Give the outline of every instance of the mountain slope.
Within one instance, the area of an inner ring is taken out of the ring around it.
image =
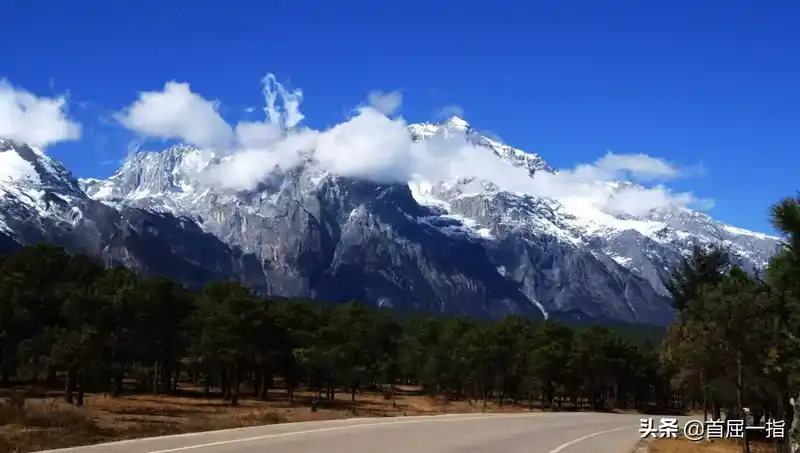
[[[638,217],[611,215],[575,200],[560,201],[502,190],[489,181],[473,178],[444,181],[415,180],[407,184],[381,184],[336,175],[318,168],[312,157],[289,172],[273,174],[252,191],[232,191],[204,183],[203,172],[227,158],[182,145],[156,153],[136,153],[111,178],[76,181],[48,157],[34,152],[44,175],[58,180],[60,184],[0,178],[0,231],[18,243],[48,240],[147,272],[169,275],[194,284],[213,278],[238,278],[262,293],[336,301],[354,299],[402,309],[421,309],[483,317],[498,317],[509,313],[566,320],[666,324],[673,319],[671,304],[662,281],[694,243],[725,243],[744,267],[759,270],[777,247],[777,239],[724,225],[701,213],[683,209],[652,211]],[[540,156],[527,153],[476,133],[465,121],[455,117],[442,124],[411,124],[407,130],[418,141],[458,134],[503,162],[524,169],[531,178],[539,172],[556,173]],[[21,191],[28,186],[69,200],[49,208]],[[24,156],[29,148],[6,143],[7,151]],[[604,189],[613,192],[631,183],[610,183]]]
[[[75,252],[85,253],[100,258],[108,265],[124,265],[134,267],[150,274],[166,275],[196,285],[218,277],[236,278],[247,275],[247,264],[255,261],[225,244],[190,221],[169,215],[128,207],[110,207],[87,196],[67,169],[35,148],[8,140],[0,140],[0,240],[0,251],[10,251],[20,246],[41,242],[55,243]]]
[[[264,182],[257,192],[231,193],[202,188],[186,164],[204,156],[210,163],[214,157],[186,147],[174,147],[159,153],[138,154],[108,181],[83,181],[86,192],[115,207],[137,206],[149,210],[188,216],[227,243],[261,258],[265,286],[256,288],[270,294],[337,301],[355,299],[406,309],[421,309],[483,317],[514,313],[541,318],[541,311],[523,295],[517,284],[502,277],[491,263],[484,248],[468,239],[443,235],[436,226],[428,226],[416,220],[431,218],[435,213],[417,204],[407,186],[379,184],[321,173],[316,168],[306,166]],[[453,253],[468,259],[469,266],[453,262]]]

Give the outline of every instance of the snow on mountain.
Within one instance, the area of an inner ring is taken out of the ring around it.
[[[99,259],[109,266],[129,266],[151,275],[164,275],[195,286],[216,278],[239,278],[257,288],[261,280],[248,278],[248,268],[253,262],[212,235],[203,231],[190,220],[118,203],[95,201],[84,192],[83,187],[91,186],[113,190],[113,184],[104,184],[100,180],[79,181],[62,165],[36,148],[15,141],[0,139],[0,253],[13,250],[21,246],[44,242],[57,244],[73,252],[84,253]]]
[[[580,198],[556,200],[500,190],[494,183],[473,177],[455,181],[432,181],[416,180],[409,183],[411,194],[419,205],[430,209],[431,214],[414,219],[417,224],[437,229],[440,234],[480,241],[498,241],[512,232],[522,232],[527,235],[552,237],[565,247],[579,248],[611,267],[619,266],[650,283],[657,293],[667,295],[663,282],[680,258],[695,244],[720,243],[725,245],[746,269],[761,269],[778,246],[778,238],[725,225],[704,214],[681,208],[652,211],[646,216],[634,217],[609,214]],[[88,180],[82,182],[87,193],[94,198],[109,203],[122,203],[195,218],[209,231],[246,250],[259,249],[243,235],[229,230],[226,215],[255,217],[263,220],[277,212],[277,203],[281,202],[280,191],[269,191],[267,182],[259,194],[224,193],[199,184],[201,171],[219,159],[212,154],[180,145],[158,153],[144,153],[134,156],[115,174],[106,181]],[[555,172],[540,156],[522,151],[478,133],[463,119],[454,117],[440,124],[424,123],[408,125],[409,134],[416,140],[427,140],[437,136],[463,135],[469,143],[485,148],[507,163],[527,170],[532,177],[537,172]],[[625,182],[608,182],[604,189],[610,193],[632,185]],[[331,175],[318,172],[314,186]]]
[[[11,233],[12,229],[9,225],[13,218],[28,216],[47,217],[54,221],[73,224],[79,219],[81,214],[71,206],[72,201],[86,197],[78,182],[65,167],[36,148],[8,140],[0,139],[0,231]]]
[[[779,238],[723,224],[702,213],[679,207],[651,211],[648,215],[638,217],[615,215],[604,212],[584,199],[576,197],[557,200],[499,191],[488,182],[469,181],[415,182],[411,185],[416,200],[421,204],[445,209],[451,215],[458,215],[471,220],[468,224],[484,232],[503,227],[525,229],[540,234],[552,235],[565,243],[599,252],[634,273],[647,279],[661,294],[667,294],[662,282],[682,254],[686,254],[694,244],[720,243],[726,246],[741,265],[750,270],[763,268],[778,246]],[[440,125],[426,123],[408,126],[412,134],[419,139],[428,139],[438,133],[465,133],[471,142],[486,147],[512,165],[528,169],[531,175],[538,171],[554,172],[539,155],[529,154],[475,133],[466,122],[458,118],[453,118]],[[469,200],[486,203],[488,199],[501,205],[494,215],[488,217],[485,212],[470,212],[475,207]],[[604,189],[611,193],[635,185],[627,182],[607,182]]]
[[[678,209],[652,212],[648,217],[622,217],[603,212],[579,197],[565,200],[547,200],[550,205],[564,214],[573,217],[569,223],[563,226],[568,229],[577,229],[585,236],[600,236],[622,231],[632,230],[653,238],[663,238],[665,226],[674,230],[679,234],[700,235],[723,240],[731,240],[728,236],[732,234],[740,237],[773,242],[779,238],[726,225],[715,221],[707,215],[686,209]],[[540,156],[522,151],[475,133],[465,120],[455,117],[442,124],[421,123],[408,126],[411,134],[419,139],[427,139],[438,133],[450,134],[457,133],[466,133],[470,142],[487,147],[502,159],[515,166],[527,168],[533,173],[537,171],[553,172],[554,171]],[[463,192],[469,188],[472,195],[494,195],[497,191],[490,183],[480,182],[484,187],[475,186],[475,181],[461,181],[455,183],[459,190],[458,197],[469,196]],[[445,201],[431,197],[432,182],[414,182],[413,186],[421,204],[444,205]],[[605,189],[610,192],[634,185],[628,182],[608,182]],[[454,181],[438,182],[441,189],[452,189]],[[424,191],[419,189],[421,185],[428,187]],[[515,196],[505,192],[504,196]]]
[[[182,144],[159,152],[134,153],[111,178],[75,180],[62,166],[35,149],[0,140],[0,233],[19,234],[23,216],[47,217],[81,237],[70,242],[110,260],[196,282],[231,275],[268,294],[336,300],[356,299],[395,307],[494,317],[510,313],[572,320],[667,324],[673,313],[662,281],[694,244],[723,243],[746,269],[760,270],[778,247],[779,239],[719,223],[707,215],[681,207],[654,209],[643,215],[612,214],[581,197],[551,198],[506,190],[477,176],[435,182],[417,178],[406,184],[382,184],[338,176],[316,166],[312,155],[296,168],[272,174],[251,191],[224,189],[209,182],[206,171],[229,158]],[[557,173],[540,156],[525,152],[478,133],[465,120],[454,117],[440,124],[426,123],[408,125],[410,136],[418,141],[458,135],[511,166],[524,169],[529,177]],[[633,185],[626,182],[605,182],[597,187],[611,196]],[[156,248],[144,244],[143,239],[170,250],[171,268],[164,268]],[[103,224],[102,239],[87,236],[83,229],[94,229]],[[60,208],[52,206],[53,199],[70,200]],[[70,235],[60,230],[46,237],[64,238]]]
[[[456,135],[463,136],[470,143],[488,148],[502,159],[514,165],[528,169],[532,175],[536,170],[554,171],[540,156],[517,149],[478,133],[464,120],[455,116],[440,124],[430,123],[420,123],[408,125],[408,129],[412,137],[416,140],[422,140],[429,139],[440,133],[444,138]]]

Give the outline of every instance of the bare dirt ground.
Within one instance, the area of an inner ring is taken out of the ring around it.
[[[181,385],[176,395],[132,394],[114,398],[100,394],[86,394],[84,407],[80,408],[65,403],[61,391],[26,388],[0,389],[0,453],[19,453],[136,438],[291,422],[327,420],[360,417],[383,417],[483,412],[523,412],[540,411],[537,407],[532,408],[527,404],[499,404],[495,401],[452,401],[442,397],[425,396],[414,386],[395,386],[391,398],[386,391],[364,391],[357,394],[354,404],[349,394],[339,393],[333,401],[324,399],[316,412],[310,411],[309,406],[316,393],[297,390],[293,404],[284,389],[272,390],[265,401],[242,392],[238,406],[232,406],[217,395],[206,396],[201,389]],[[575,410],[566,404],[562,410]],[[659,450],[663,453],[674,450]],[[714,452],[718,450],[696,450]]]
[[[531,410],[520,405],[507,404],[500,406],[494,402],[488,402],[485,408],[482,401],[467,403],[423,396],[414,387],[398,387],[392,399],[387,399],[384,392],[365,392],[357,394],[355,405],[351,402],[349,394],[339,394],[334,401],[324,400],[317,412],[310,412],[309,404],[315,393],[297,391],[295,403],[291,404],[285,392],[277,390],[265,401],[247,396],[242,397],[238,406],[233,407],[219,398],[207,398],[200,392],[183,388],[179,396],[131,395],[113,398],[98,394],[86,394],[84,408],[78,408],[64,403],[61,392],[38,392],[25,398],[11,397],[12,391],[0,392],[0,453],[18,453],[134,438],[289,422],[321,420],[371,416],[380,417],[433,414],[483,412],[522,412]]]

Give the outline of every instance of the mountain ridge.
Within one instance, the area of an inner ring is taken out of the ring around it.
[[[20,244],[46,239],[102,258],[108,263],[128,265],[149,273],[179,274],[178,278],[196,285],[213,278],[236,278],[265,294],[336,301],[354,299],[381,305],[494,318],[509,314],[590,322],[668,324],[674,315],[663,280],[692,245],[714,242],[728,245],[735,260],[749,270],[760,270],[778,246],[779,239],[719,223],[705,214],[687,209],[652,211],[641,217],[610,215],[589,207],[502,189],[492,182],[473,177],[446,181],[413,180],[407,183],[379,183],[332,174],[308,161],[288,171],[270,175],[254,190],[242,191],[213,187],[202,180],[203,171],[226,158],[182,144],[157,152],[136,152],[109,179],[77,179],[59,170],[50,157],[23,145],[3,140],[5,151],[36,158],[45,174],[49,164],[66,185],[39,185],[56,200],[66,199],[61,210],[19,201],[20,179],[10,184],[0,176],[0,208],[19,206],[16,215],[0,215],[0,233]],[[407,131],[416,142],[459,134],[472,144],[534,177],[538,172],[558,173],[541,158],[482,135],[458,117],[442,123],[408,124]],[[611,181],[604,186],[612,192],[631,183]]]

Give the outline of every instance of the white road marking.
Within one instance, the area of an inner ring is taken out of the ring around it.
[[[147,453],[167,453],[245,442],[323,432],[366,427],[375,427],[383,425],[391,425],[417,423],[437,423],[476,420],[536,417],[548,416],[548,419],[557,414],[547,413],[533,413],[499,414],[484,413],[479,415],[467,414],[446,414],[430,416],[420,416],[404,417],[399,420],[385,420],[381,422],[362,423],[326,428],[319,428],[262,435],[189,445],[160,450],[152,450]],[[354,419],[286,423],[288,424],[257,426],[179,434],[147,438],[131,439],[105,443],[71,447],[42,451],[38,453],[58,453],[79,452],[99,448],[109,448],[129,444],[139,444],[143,447],[145,443],[176,439],[206,436],[214,436],[222,434],[263,428],[294,425],[295,426],[312,424],[346,422],[356,422],[370,419],[368,416]],[[590,415],[590,413],[560,413],[573,416],[580,415]]]
[[[613,429],[596,432],[573,440],[563,444],[552,450],[548,453],[559,453],[568,447],[587,439],[600,435],[613,432],[619,431],[625,429],[632,429],[627,426]]]
[[[149,453],[167,453],[237,443],[254,441],[314,433],[368,427],[399,424],[442,422],[477,420],[489,418],[485,415],[460,418],[437,419],[403,420],[342,426],[336,427],[315,429],[265,435],[246,438],[233,439],[202,444],[192,445],[148,452]],[[491,416],[491,418],[515,418],[541,416],[546,414],[539,413],[534,414],[504,414]]]
[[[39,453],[64,453],[73,451],[138,443],[195,437],[210,436],[237,432],[250,431],[260,428],[291,426],[296,427],[333,423],[350,422],[356,422],[375,419],[375,417],[356,417],[356,418],[298,422],[268,425],[258,425],[215,430],[210,430],[160,436],[129,439],[102,443],[40,451]],[[421,415],[398,417],[402,420],[388,420],[382,423],[369,423],[373,424],[384,424],[407,423],[417,420],[422,421],[442,421],[452,419],[463,419],[463,417],[471,417],[468,419],[485,418],[500,418],[545,415],[541,413],[509,414],[484,413],[480,415],[462,414]],[[345,427],[355,427],[364,425],[353,424]],[[313,432],[314,428],[306,431]]]

